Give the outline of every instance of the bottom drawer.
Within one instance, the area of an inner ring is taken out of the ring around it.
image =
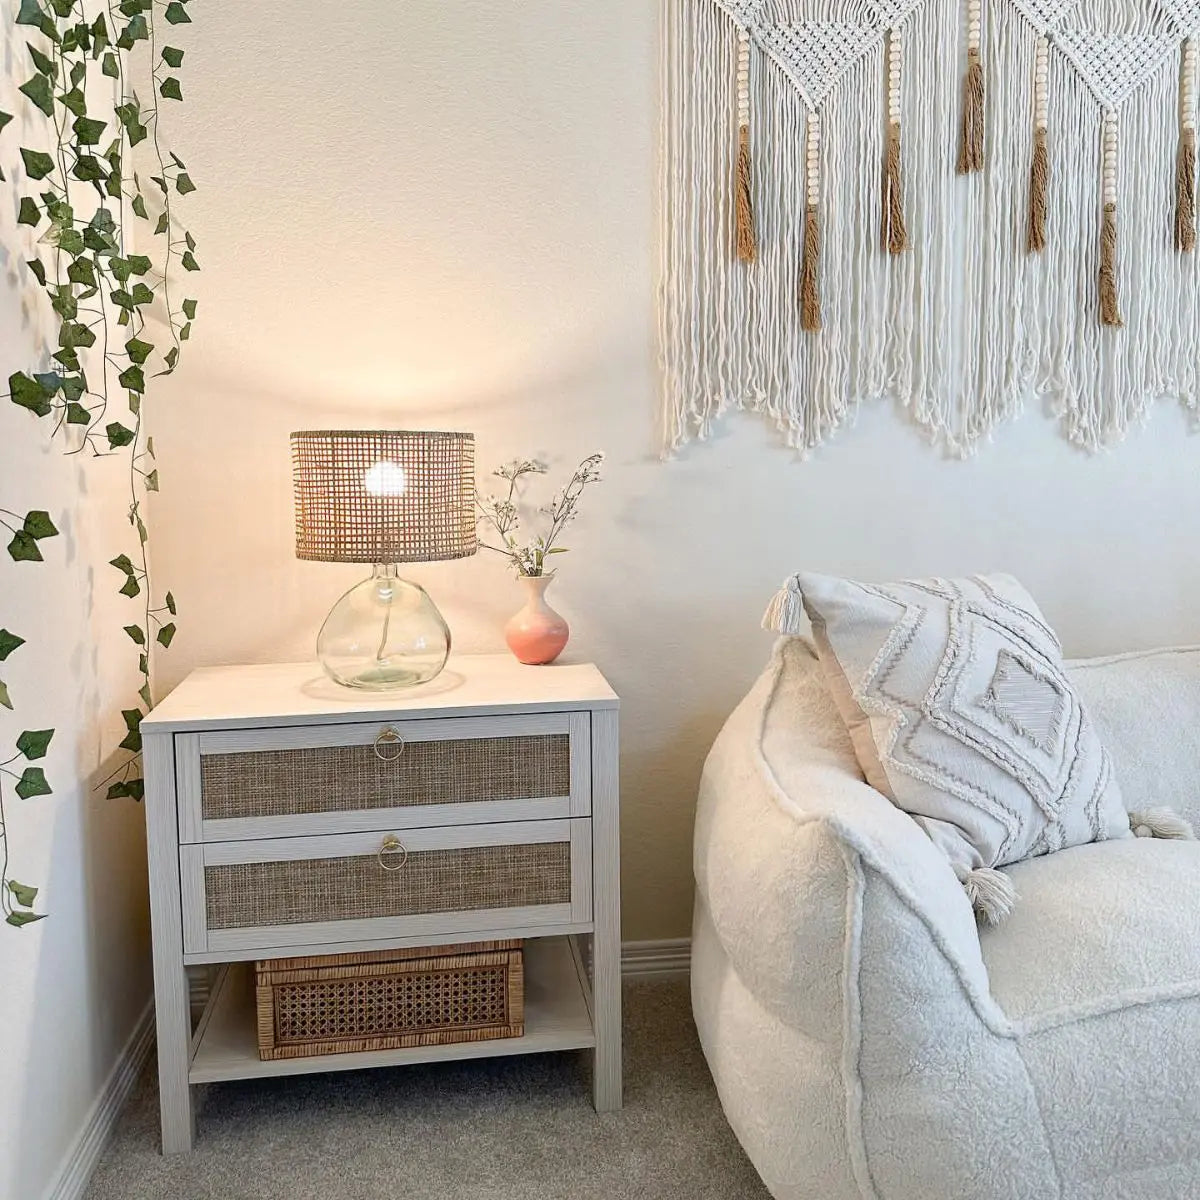
[[[311,958],[277,959],[256,963],[257,1022],[260,1059],[267,1061],[291,1058],[470,1042],[523,1036],[523,954],[519,940]]]
[[[185,953],[241,951],[334,942],[535,928],[591,921],[591,820],[579,819],[399,831],[395,834],[356,834],[187,845],[180,847]]]

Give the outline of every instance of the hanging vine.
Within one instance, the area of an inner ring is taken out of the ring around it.
[[[189,23],[188,0],[19,0],[15,24],[25,28],[30,77],[18,88],[29,103],[22,129],[42,128],[43,142],[19,147],[21,168],[14,173],[18,223],[37,233],[37,247],[25,263],[29,280],[41,290],[57,323],[57,340],[45,348],[39,369],[17,370],[8,377],[9,399],[41,421],[68,454],[128,455],[131,550],[110,560],[120,577],[119,593],[137,603],[136,618],[123,628],[138,656],[139,702],[124,710],[123,759],[105,782],[108,798],[143,798],[140,721],[152,705],[151,656],[154,644],[168,648],[175,634],[176,601],[169,590],[154,600],[142,507],[145,493],[159,489],[152,439],[145,434],[143,405],[150,379],[174,374],[198,307],[190,297],[175,304],[170,287],[173,275],[199,271],[195,240],[178,222],[178,200],[196,189],[185,164],[160,138],[160,106],[183,99],[179,74],[185,51],[162,42],[162,28]],[[8,925],[21,927],[42,917],[33,909],[38,889],[10,878],[6,786],[22,801],[53,792],[42,767],[21,765],[45,757],[54,729],[21,732],[12,757],[0,762],[0,903]],[[58,532],[46,510],[18,514],[0,508],[0,521],[11,535],[7,550],[14,563],[43,561],[40,543]],[[0,665],[26,640],[0,628]],[[131,253],[137,221],[150,230],[151,254]],[[15,709],[8,687],[0,679],[0,705]],[[152,100],[145,104],[134,81],[134,72]],[[134,161],[148,164],[147,188]],[[0,132],[15,115],[0,112]],[[163,334],[149,332],[151,313]]]

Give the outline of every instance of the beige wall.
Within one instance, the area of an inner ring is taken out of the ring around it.
[[[1114,454],[1090,460],[1075,453],[1038,414],[1005,431],[972,463],[941,462],[892,412],[874,404],[834,445],[802,465],[751,417],[729,419],[714,439],[665,464],[658,461],[658,376],[654,341],[657,21],[654,0],[468,0],[208,2],[180,38],[189,51],[176,143],[202,190],[187,202],[205,271],[193,282],[202,306],[190,360],[154,409],[164,488],[153,513],[157,565],[181,602],[180,634],[163,667],[168,684],[197,664],[307,657],[323,614],[359,570],[293,560],[287,432],[304,427],[391,425],[475,430],[484,468],[517,454],[542,453],[562,471],[595,447],[608,451],[607,483],[589,497],[552,595],[575,626],[572,654],[597,661],[625,698],[623,759],[625,936],[636,939],[686,935],[690,919],[690,835],[696,784],[707,745],[769,651],[757,620],[777,581],[800,566],[874,577],[1006,568],[1026,581],[1076,653],[1200,639],[1200,473],[1179,412],[1166,410]],[[502,650],[500,628],[520,598],[500,563],[485,557],[411,571],[441,602],[463,650]]]

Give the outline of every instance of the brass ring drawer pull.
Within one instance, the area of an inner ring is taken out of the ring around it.
[[[395,728],[387,728],[379,733],[374,742],[373,748],[376,757],[384,762],[395,762],[403,755],[406,744],[404,739]]]
[[[408,856],[408,850],[396,836],[388,834],[376,855],[380,866],[386,872],[393,873],[402,870],[406,864]],[[386,860],[388,856],[399,856],[398,861],[390,863]]]

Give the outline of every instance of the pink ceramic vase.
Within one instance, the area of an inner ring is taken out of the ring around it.
[[[505,626],[505,639],[514,656],[522,663],[528,665],[544,665],[553,662],[566,646],[569,638],[569,627],[567,621],[546,603],[545,592],[554,578],[554,572],[540,577],[519,576],[519,581],[526,593],[526,604]]]

